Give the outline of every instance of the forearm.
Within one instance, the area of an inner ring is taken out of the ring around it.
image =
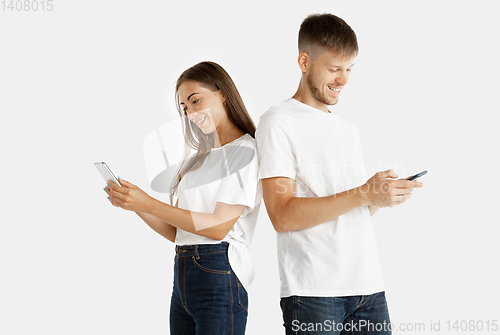
[[[139,212],[135,212],[138,216],[156,232],[170,241],[175,243],[175,239],[177,230],[177,228],[162,220],[156,217],[146,213]]]
[[[278,232],[291,231],[309,228],[334,219],[349,212],[358,207],[366,205],[366,201],[357,188],[325,197],[312,198],[314,197],[303,198],[299,197],[291,197],[281,206],[281,210],[279,214],[273,222],[273,224]]]
[[[175,227],[191,233],[221,241],[225,236],[236,220],[225,221],[217,215],[210,213],[206,213],[196,212],[178,208],[162,202],[153,198],[150,208],[149,214],[166,222]]]

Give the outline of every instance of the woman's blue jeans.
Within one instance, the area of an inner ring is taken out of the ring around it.
[[[245,333],[248,311],[248,298],[246,290],[241,284],[230,266],[227,252],[229,244],[225,242],[218,244],[212,244],[181,246],[176,246],[176,252],[174,268],[174,283],[170,311],[170,330],[172,335],[224,335],[228,334],[241,335]]]

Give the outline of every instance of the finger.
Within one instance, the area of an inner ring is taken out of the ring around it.
[[[116,189],[120,187],[120,186],[115,183],[111,180],[106,181],[108,182],[108,187],[111,189]]]
[[[399,176],[391,169],[384,171],[381,172],[381,176],[384,178],[396,178]]]
[[[406,200],[408,200],[412,195],[412,193],[408,193],[408,194],[404,196],[401,202],[402,203],[406,202]]]
[[[398,205],[403,203],[411,197],[412,193],[409,193],[405,195],[400,197],[398,202],[397,203]]]
[[[397,187],[404,187],[408,188],[409,187],[413,188],[417,187],[419,188],[423,186],[424,185],[420,182],[415,180],[414,181],[410,181],[405,179],[398,179],[396,182]]]
[[[120,191],[115,191],[115,189],[111,189],[110,193],[110,197],[111,195],[112,197],[123,201],[124,200],[125,200],[127,195],[119,192]]]
[[[104,189],[108,195],[109,195],[111,191],[111,187],[110,186],[106,186],[105,188],[104,186]]]
[[[414,183],[414,187],[418,187],[419,188],[423,187],[423,183],[420,182],[415,180],[416,181],[411,181]]]
[[[126,201],[121,198],[124,197],[120,194],[113,191],[112,191],[110,196],[110,200],[115,207],[119,207],[123,208],[124,205],[125,207]]]
[[[415,181],[409,181],[405,179],[399,179],[393,182],[396,188],[405,188],[412,189],[416,187],[420,188],[421,186],[422,188],[423,184],[419,182]]]
[[[115,207],[119,207],[115,204],[117,203],[113,200],[116,199],[111,196],[110,196],[107,198],[110,203]]]
[[[137,187],[133,184],[127,181],[120,178],[119,181],[122,186],[129,188],[134,188]]]
[[[398,176],[392,169],[391,170],[387,170],[378,172],[378,177],[383,178],[397,178]]]
[[[111,181],[109,183],[110,190],[121,194],[125,194],[127,190],[127,188],[123,187],[121,187],[115,183]]]
[[[413,191],[412,187],[411,189],[405,188],[397,188],[396,190],[395,188],[394,194],[397,196],[404,196],[411,193]]]

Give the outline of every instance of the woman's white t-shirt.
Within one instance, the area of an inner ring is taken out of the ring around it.
[[[217,202],[221,202],[232,205],[239,204],[246,206],[243,213],[222,241],[229,242],[228,256],[231,267],[242,284],[246,289],[252,281],[255,274],[250,247],[256,223],[262,197],[261,183],[258,179],[259,169],[255,139],[247,133],[220,148],[213,148],[206,158],[202,166],[195,170],[187,173],[181,180],[178,187],[179,208],[201,213],[213,213]],[[213,244],[221,243],[220,241],[187,232],[178,228],[175,240],[176,245]],[[196,227],[197,223],[195,221],[195,227],[201,229],[206,227]]]

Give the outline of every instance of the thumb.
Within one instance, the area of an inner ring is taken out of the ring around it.
[[[383,177],[388,178],[398,178],[398,175],[391,169],[387,170],[383,172]]]
[[[135,186],[135,185],[118,177],[118,179],[120,183],[123,187],[132,188],[136,187]]]

